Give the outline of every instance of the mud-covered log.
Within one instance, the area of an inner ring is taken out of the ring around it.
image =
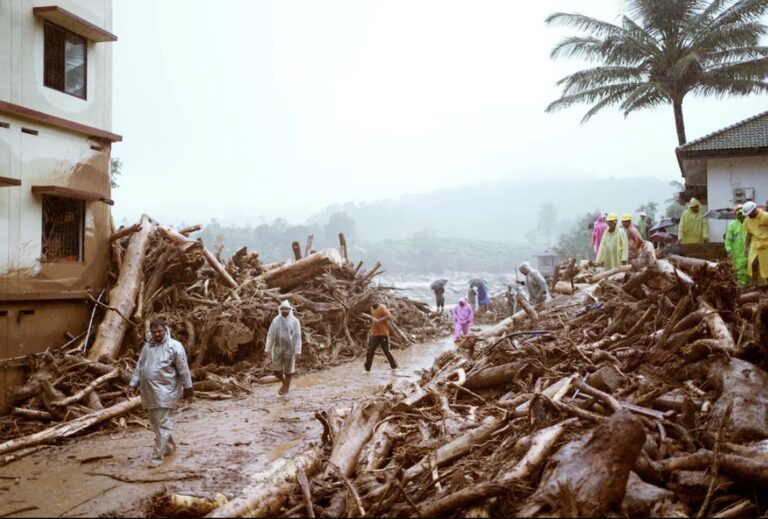
[[[593,275],[590,279],[590,283],[595,283],[601,280],[612,276],[617,274],[621,274],[632,271],[631,265],[622,265],[622,266],[612,269],[603,272],[598,274]]]
[[[195,247],[199,247],[201,252],[209,264],[219,275],[229,287],[234,288],[238,286],[236,282],[221,263],[204,245],[201,240],[194,240],[183,235],[168,226],[160,226],[160,230],[167,239],[179,246],[182,251],[187,251]]]
[[[490,417],[480,426],[471,430],[437,449],[433,454],[428,454],[420,461],[406,470],[403,476],[403,480],[407,482],[427,471],[431,470],[431,463],[437,466],[456,459],[464,455],[474,447],[481,444],[489,438],[491,434],[500,428],[503,424],[503,420]]]
[[[692,269],[705,269],[711,271],[717,270],[718,265],[717,263],[697,258],[685,257],[677,255],[668,255],[667,258],[681,268]]]
[[[125,253],[116,285],[109,293],[109,304],[112,308],[108,310],[97,330],[95,341],[87,357],[92,360],[97,360],[103,356],[110,358],[114,358],[120,349],[128,324],[125,317],[133,314],[140,287],[140,281],[150,235],[153,229],[150,219],[147,215],[142,215],[140,222],[141,229],[131,236]]]
[[[626,491],[622,505],[622,508],[629,517],[649,517],[655,504],[663,501],[667,499],[671,501],[674,496],[673,492],[645,482],[638,476],[634,472],[630,472],[626,487]]]
[[[533,368],[534,372],[541,373],[541,371],[530,365],[530,363],[523,361],[518,361],[490,367],[481,370],[469,375],[464,385],[468,389],[475,390],[504,385],[514,382],[525,369]]]
[[[306,257],[294,262],[285,264],[265,272],[261,277],[270,288],[279,288],[283,290],[289,290],[298,286],[310,279],[317,277],[327,270],[335,268],[340,268],[344,262],[337,249],[326,249],[326,250],[313,253]]]
[[[397,433],[397,427],[395,422],[391,421],[387,421],[379,425],[375,430],[370,440],[366,445],[360,454],[358,465],[360,473],[364,473],[381,468],[390,454],[393,442],[392,436]]]
[[[329,463],[333,464],[345,477],[351,477],[355,470],[360,453],[365,445],[370,439],[383,411],[383,403],[375,402],[369,405],[356,403],[346,418],[343,426],[334,441]]]
[[[294,256],[294,259],[298,261],[302,259],[302,256],[301,247],[298,241],[293,241],[291,245]]]
[[[607,391],[612,392],[617,390],[623,383],[623,379],[618,371],[614,367],[606,365],[597,370],[586,377],[585,382],[591,386],[603,391]]]
[[[272,463],[266,470],[250,476],[251,483],[239,496],[211,512],[205,517],[256,517],[275,516],[290,496],[297,482],[296,477],[297,471],[301,470],[310,478],[319,470],[322,451],[320,447],[311,445],[303,447]]]
[[[446,517],[456,509],[465,507],[503,493],[508,490],[505,484],[498,482],[484,482],[462,489],[457,492],[451,493],[425,505],[419,507],[420,517]]]
[[[141,229],[141,225],[138,223],[132,225],[128,227],[124,227],[120,229],[111,234],[109,241],[112,242],[120,239],[139,231]]]
[[[539,318],[538,314],[531,304],[528,301],[528,300],[522,297],[518,297],[518,302],[525,312],[530,320],[535,324]]]
[[[719,424],[726,412],[729,402],[732,402],[732,410],[729,417],[729,425],[724,432],[724,441],[743,442],[754,440],[762,440],[768,438],[768,374],[753,364],[740,359],[733,358],[729,361],[719,360],[709,368],[708,381],[719,393],[719,397],[712,407],[709,418],[712,430],[716,430],[716,424]]]
[[[112,371],[96,379],[87,386],[69,397],[52,402],[52,406],[58,406],[63,407],[79,401],[102,384],[119,377],[119,369],[113,369]]]
[[[628,477],[645,442],[646,436],[641,421],[626,411],[619,411],[596,426],[586,437],[568,443],[553,456],[542,477],[542,482],[526,506],[521,509],[518,515],[529,517],[543,513],[550,513],[550,503],[557,502],[564,488],[570,488],[570,498],[575,501],[579,515],[594,516],[603,516],[621,504],[624,498]]]
[[[48,412],[35,409],[20,408],[16,407],[12,409],[12,415],[19,416],[30,419],[42,421],[51,421],[54,417]]]
[[[49,428],[31,435],[7,441],[0,445],[0,455],[21,449],[38,445],[71,436],[94,425],[126,413],[138,407],[141,403],[140,397],[135,397],[105,409],[88,414],[70,421],[61,423]]]
[[[547,458],[565,431],[567,426],[574,422],[572,418],[541,430],[535,433],[526,444],[526,454],[516,463],[514,467],[498,476],[498,478],[508,484],[512,482],[525,480],[538,469]]]
[[[708,303],[700,298],[700,309],[705,312],[703,319],[711,336],[720,342],[723,348],[735,355],[736,351],[735,342],[727,326],[717,311]]]

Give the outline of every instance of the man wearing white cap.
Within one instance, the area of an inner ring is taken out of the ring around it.
[[[299,360],[302,352],[301,329],[300,322],[293,314],[293,309],[289,301],[285,300],[279,305],[279,313],[272,321],[267,335],[265,353],[271,353],[272,368],[275,376],[283,382],[278,395],[286,395],[289,390],[292,376],[295,372],[295,362]]]

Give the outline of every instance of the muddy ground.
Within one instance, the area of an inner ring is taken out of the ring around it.
[[[261,470],[303,440],[320,438],[323,426],[313,417],[316,411],[349,404],[360,397],[374,392],[376,387],[405,378],[416,380],[418,371],[431,366],[435,357],[454,347],[453,339],[448,338],[435,342],[417,345],[394,353],[401,367],[393,374],[382,354],[378,352],[370,375],[363,371],[361,359],[326,370],[298,376],[294,381],[289,398],[277,397],[277,385],[254,386],[252,395],[235,400],[211,401],[198,399],[177,411],[174,437],[179,445],[179,450],[157,469],[147,467],[154,436],[146,424],[130,424],[123,432],[100,431],[43,450],[0,469],[0,517],[40,517],[146,516],[150,497],[165,488],[173,492],[204,496],[221,493],[231,499],[246,485],[248,474]]]

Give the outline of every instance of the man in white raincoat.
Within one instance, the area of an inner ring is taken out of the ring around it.
[[[171,435],[173,426],[172,413],[181,397],[187,400],[193,397],[192,381],[184,348],[178,341],[172,339],[170,330],[162,320],[153,320],[150,325],[150,329],[129,385],[129,395],[134,395],[138,387],[141,396],[142,406],[148,412],[151,425],[156,437],[153,453],[149,463],[150,467],[157,467],[163,463],[163,457],[176,451],[176,444]]]
[[[523,262],[519,268],[520,272],[526,277],[525,282],[531,304],[536,305],[546,302],[549,298],[549,293],[547,283],[545,279],[541,273],[530,266],[529,262]]]
[[[278,394],[281,395],[288,394],[292,377],[295,372],[295,362],[299,360],[302,352],[301,329],[300,322],[293,314],[293,309],[289,301],[285,300],[279,305],[279,314],[273,319],[268,332],[266,341],[265,352],[271,354],[272,367],[274,375],[283,382]]]

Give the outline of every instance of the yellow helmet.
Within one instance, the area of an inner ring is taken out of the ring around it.
[[[631,222],[632,220],[632,215],[628,213],[624,213],[623,215],[622,213],[621,220],[622,222],[629,221]]]
[[[612,221],[616,222],[617,220],[618,222],[618,215],[615,213],[611,213],[607,216],[606,220],[607,222]]]

